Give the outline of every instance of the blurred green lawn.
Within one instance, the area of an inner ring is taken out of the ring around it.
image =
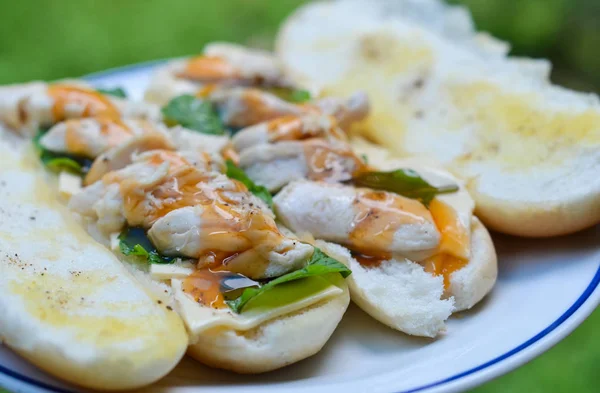
[[[278,23],[303,0],[103,0],[36,0],[0,0],[0,84],[19,82],[35,79],[51,79],[78,76],[112,67],[143,61],[199,52],[206,42],[216,39],[241,42],[269,48]],[[549,57],[558,65],[556,79],[575,88],[593,91],[600,89],[600,0],[454,0],[471,6],[480,27],[511,41],[515,46],[515,53]],[[598,310],[577,331],[546,354],[514,372],[474,390],[478,393],[501,392],[569,392],[594,393],[600,391],[600,310]]]

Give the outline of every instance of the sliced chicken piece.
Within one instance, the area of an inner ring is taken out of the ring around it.
[[[238,87],[227,89],[218,89],[210,94],[210,99],[216,106],[224,123],[229,126],[241,128],[271,120],[286,115],[294,115],[298,116],[310,111],[317,113],[317,109],[304,107],[288,102],[274,95],[256,88],[249,88]]]
[[[149,103],[138,103],[102,94],[82,83],[71,82],[48,84],[40,82],[35,82],[27,84],[11,86],[0,88],[0,120],[10,128],[26,135],[33,135],[39,127],[49,127],[57,123],[68,119],[90,117],[103,117],[117,119],[122,117],[129,118],[140,118],[157,121],[161,119],[160,108]]]
[[[365,169],[366,165],[350,148],[345,142],[332,142],[316,138],[302,141],[286,141],[273,144],[263,144],[254,146],[241,151],[239,165],[255,183],[265,186],[271,191],[276,191],[291,181],[300,179],[319,180],[327,182],[339,182],[349,180],[355,174]]]
[[[89,223],[96,222],[97,228],[107,236],[125,224],[134,227],[149,229],[148,236],[162,253],[198,259],[201,267],[234,271],[256,279],[274,277],[299,268],[305,263],[312,252],[312,247],[284,236],[277,228],[273,214],[260,199],[250,193],[242,183],[215,172],[208,172],[197,166],[182,153],[163,150],[145,152],[134,158],[132,164],[120,170],[106,174],[102,179],[72,198],[69,206]]]
[[[178,126],[170,129],[169,134],[178,151],[191,151],[213,153],[220,153],[227,147],[230,142],[229,136],[223,135],[212,135],[204,134]]]
[[[136,136],[129,139],[124,143],[106,151],[97,157],[86,176],[84,180],[85,185],[93,184],[99,180],[105,175],[110,172],[123,168],[132,163],[135,155],[147,151],[160,149],[165,150],[174,150],[175,148],[168,135],[162,132],[154,131]]]
[[[177,155],[173,152],[161,150],[144,153],[133,157],[133,163],[121,170],[107,174],[100,180],[85,188],[80,192],[72,197],[69,202],[69,208],[92,227],[96,227],[94,231],[89,231],[99,233],[103,238],[108,238],[110,234],[121,231],[127,222],[124,210],[124,199],[121,190],[122,183],[127,180],[135,180],[135,184],[142,190],[147,187],[151,187],[161,183],[169,175],[169,171],[181,163],[176,161]]]
[[[300,115],[302,116],[291,115],[283,116],[279,118],[242,129],[232,137],[233,148],[239,152],[256,145],[286,141],[303,140],[313,138],[322,138],[327,140],[340,141],[348,141],[344,131],[339,128],[336,119],[329,115],[313,114]]]
[[[300,181],[289,184],[275,196],[274,203],[277,216],[287,227],[296,232],[310,232],[315,238],[343,244],[357,253],[379,258],[388,259],[395,257],[402,257],[420,261],[432,256],[437,252],[441,237],[431,214],[424,205],[415,200],[406,198],[392,193],[317,182]]]
[[[109,149],[120,145],[137,136],[148,133],[156,133],[167,134],[167,129],[164,125],[143,120],[110,118],[106,117],[96,117],[92,118],[72,119],[56,124],[40,139],[40,144],[48,150],[59,153],[66,153],[91,158],[95,158]]]
[[[342,99],[334,97],[323,98],[315,102],[315,105],[321,112],[335,117],[341,127],[345,129],[349,127],[354,123],[362,120],[366,118],[370,111],[370,104],[367,94],[363,92],[358,92],[346,99]]]
[[[236,205],[222,202],[217,199],[208,204],[199,204],[174,210],[157,220],[148,233],[150,238],[159,250],[168,255],[184,255],[200,259],[199,267],[222,269],[243,274],[254,279],[260,279],[279,276],[302,267],[312,253],[312,246],[285,237],[278,229],[271,215],[265,213],[256,205],[251,207],[252,201]],[[249,196],[249,200],[255,199]]]
[[[300,104],[295,104],[284,100],[271,93],[256,88],[236,87],[234,88],[218,88],[205,93],[201,91],[198,95],[208,97],[216,105],[225,124],[234,127],[246,127],[288,115],[300,116],[304,114],[321,114],[333,116],[342,128],[348,127],[354,122],[364,119],[369,114],[369,106],[368,97],[363,93],[356,93],[348,99],[334,98],[325,98],[312,103]]]
[[[220,82],[229,80],[252,85],[280,85],[285,79],[280,64],[272,53],[260,50],[247,48],[236,44],[217,42],[206,46],[203,55],[187,59],[182,65],[180,70],[176,73],[178,77],[201,82]]]

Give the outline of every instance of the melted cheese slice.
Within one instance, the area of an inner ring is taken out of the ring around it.
[[[180,313],[192,337],[197,336],[208,329],[219,327],[242,331],[253,329],[263,323],[308,307],[329,298],[341,295],[344,291],[332,283],[339,276],[336,272],[335,276],[321,277],[310,277],[300,280],[290,282],[272,289],[267,301],[257,298],[255,302],[248,303],[242,314],[237,314],[228,309],[216,309],[200,305],[196,302],[182,290],[182,281],[177,279],[172,280],[173,293],[180,307]],[[290,302],[286,302],[285,299],[294,299]],[[280,302],[277,306],[273,301]]]

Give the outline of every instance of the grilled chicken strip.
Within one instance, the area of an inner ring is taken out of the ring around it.
[[[344,245],[359,254],[385,259],[396,257],[402,257],[420,261],[432,256],[437,252],[441,237],[431,213],[421,202],[392,193],[362,189],[340,185],[306,181],[298,181],[289,184],[274,197],[274,205],[278,218],[289,228],[297,233],[308,232],[316,238],[334,242]]]
[[[61,121],[74,118],[95,117],[99,116],[113,119],[124,118],[136,118],[154,121],[160,121],[162,117],[159,107],[151,104],[126,100],[100,93],[93,89],[79,83],[60,83],[48,84],[40,82],[34,82],[26,84],[9,86],[0,88],[0,121],[15,131],[28,135],[34,134],[39,127],[49,127]]]
[[[313,247],[286,237],[278,230],[272,213],[262,201],[249,192],[243,184],[218,173],[208,172],[194,164],[183,154],[164,150],[157,150],[144,153],[134,158],[132,164],[120,170],[106,174],[101,180],[86,188],[70,200],[70,207],[104,236],[120,231],[125,225],[146,228],[150,238],[161,253],[198,259],[200,267],[223,268],[257,279],[275,277],[301,267],[311,254]]]

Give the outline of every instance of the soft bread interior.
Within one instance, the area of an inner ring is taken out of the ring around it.
[[[0,335],[4,343],[42,369],[60,378],[85,387],[104,390],[131,389],[147,385],[159,379],[175,367],[185,352],[188,344],[187,334],[179,316],[162,305],[129,274],[115,256],[88,236],[57,201],[37,172],[42,172],[34,158],[23,157],[17,146],[0,140],[0,233],[0,316]]]
[[[197,337],[197,341],[189,347],[188,353],[196,359],[210,366],[248,374],[267,372],[280,368],[311,356],[320,351],[335,330],[347,308],[350,298],[347,285],[340,275],[340,280],[336,284],[345,291],[339,295],[294,312],[263,323],[253,329],[242,331],[219,327],[204,332]]]
[[[551,85],[548,79],[549,62],[507,57],[508,45],[483,34],[476,33],[469,12],[461,7],[448,6],[437,0],[408,0],[388,1],[349,0],[309,4],[293,14],[280,31],[277,44],[278,53],[286,69],[296,81],[329,95],[337,96],[363,89],[369,96],[373,109],[371,117],[360,127],[362,133],[400,154],[432,157],[465,179],[477,205],[477,214],[489,228],[515,235],[537,237],[567,234],[600,222],[600,105],[597,95],[577,93]]]
[[[317,240],[316,245],[324,251],[349,267],[353,273],[347,279],[352,299],[358,306],[374,318],[392,328],[408,334],[427,337],[434,337],[444,330],[445,322],[454,310],[454,299],[442,299],[444,290],[442,277],[436,277],[424,271],[422,265],[406,260],[392,260],[383,262],[378,268],[365,268],[351,256],[350,252],[345,248],[335,244]]]
[[[426,272],[420,264],[407,260],[395,260],[385,261],[379,267],[365,268],[353,257],[347,249],[338,245],[321,241],[316,242],[318,247],[349,266],[353,273],[347,280],[353,302],[374,318],[392,328],[411,335],[427,337],[435,337],[445,331],[445,322],[453,312],[469,309],[481,300],[494,286],[497,276],[497,264],[496,255],[492,241],[488,232],[478,219],[474,218],[471,241],[472,256],[467,265],[450,276],[450,285],[448,292],[444,290],[443,278]]]

